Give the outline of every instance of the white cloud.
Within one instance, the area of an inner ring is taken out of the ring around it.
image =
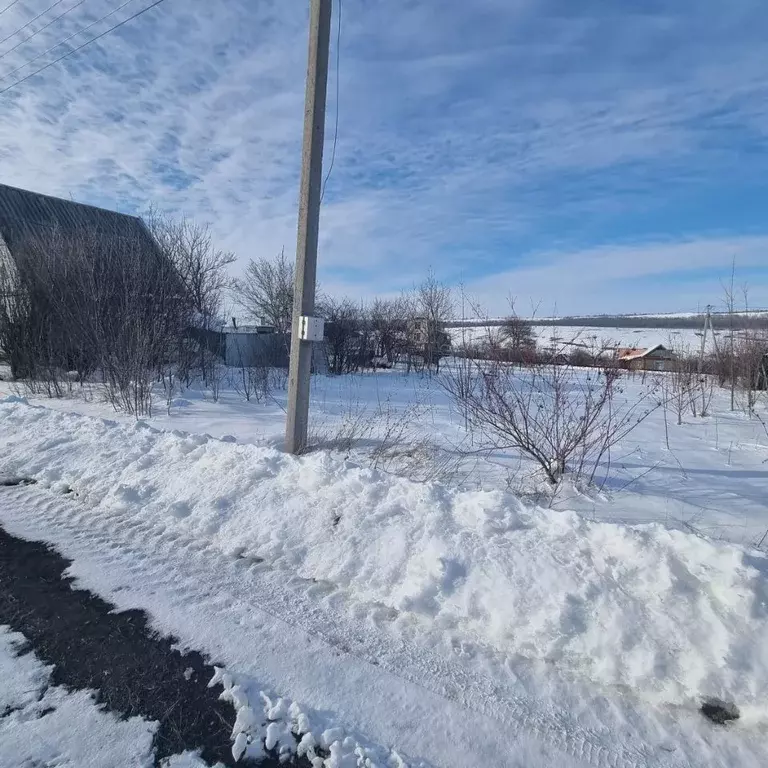
[[[768,236],[711,238],[672,243],[658,242],[632,246],[597,248],[574,252],[544,252],[529,255],[521,266],[468,283],[466,291],[478,300],[489,315],[504,314],[508,309],[510,296],[516,300],[518,313],[528,314],[531,303],[539,308],[538,315],[587,313],[596,311],[621,312],[665,311],[672,307],[681,311],[696,311],[709,303],[719,304],[724,298],[723,285],[729,283],[732,269],[735,265],[735,285],[738,303],[744,303],[742,290],[746,283],[748,304],[752,307],[768,307],[768,285],[765,280],[752,285],[744,277],[754,269],[768,267]]]
[[[676,269],[660,245],[584,252],[584,242],[639,241],[669,237],[682,241],[675,252],[727,264],[730,239],[710,236],[718,217],[695,226],[653,220],[671,187],[694,188],[723,176],[729,184],[758,183],[768,169],[766,156],[743,151],[750,141],[762,143],[768,133],[768,88],[762,52],[768,21],[760,0],[683,2],[663,11],[642,13],[597,2],[576,4],[544,0],[478,0],[474,3],[344,0],[339,143],[322,215],[321,270],[322,281],[361,294],[407,288],[430,266],[447,278],[496,288],[509,279],[525,294],[561,304],[557,287],[565,269],[595,307],[643,298],[631,282],[636,254],[658,254],[657,269],[643,277],[660,280]],[[116,207],[142,209],[150,203],[212,223],[221,244],[236,251],[241,260],[294,247],[306,49],[307,4],[277,2],[169,0],[135,22],[0,97],[0,181]],[[118,5],[118,0],[92,0],[0,61],[0,76]],[[46,7],[47,0],[23,0],[0,18],[0,38]],[[610,299],[577,272],[587,263],[612,275]],[[658,283],[648,298],[678,309],[680,295]],[[331,73],[326,161],[333,132],[335,73]],[[138,0],[93,30],[101,29],[143,7]],[[531,266],[544,252],[581,255],[548,257],[545,267]],[[695,254],[686,243],[693,238],[702,245]]]

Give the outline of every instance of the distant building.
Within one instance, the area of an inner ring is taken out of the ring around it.
[[[434,364],[439,365],[439,359],[451,353],[451,337],[446,331],[442,323],[423,317],[416,317],[410,321],[408,329],[408,339],[409,355],[415,355],[423,358],[425,365],[430,366]]]
[[[224,361],[228,366],[243,367],[280,367],[287,368],[290,345],[290,338],[288,334],[277,333],[274,327],[266,325],[256,326],[231,326],[223,329],[222,335],[223,339],[222,350]]]
[[[671,370],[676,359],[675,354],[669,349],[660,344],[647,348],[617,348],[616,357],[619,367],[631,370],[654,371],[664,371]]]

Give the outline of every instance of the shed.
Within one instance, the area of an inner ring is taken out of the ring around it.
[[[224,346],[224,361],[228,366],[241,367],[287,367],[290,347],[290,338],[288,334],[278,333],[270,326],[240,326],[236,328],[223,328]]]
[[[647,348],[620,348],[616,350],[617,361],[620,367],[631,370],[658,371],[670,370],[676,358],[674,352],[660,344]]]

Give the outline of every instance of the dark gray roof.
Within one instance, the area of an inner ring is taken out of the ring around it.
[[[138,217],[12,187],[0,183],[0,234],[11,252],[25,240],[55,230],[65,235],[85,231],[103,234],[150,244],[154,248],[154,242],[142,220]]]

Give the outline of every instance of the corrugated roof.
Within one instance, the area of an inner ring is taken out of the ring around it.
[[[13,254],[13,248],[31,236],[43,235],[55,228],[64,234],[71,234],[81,231],[95,232],[140,242],[154,243],[142,220],[137,217],[0,184],[0,234]]]

